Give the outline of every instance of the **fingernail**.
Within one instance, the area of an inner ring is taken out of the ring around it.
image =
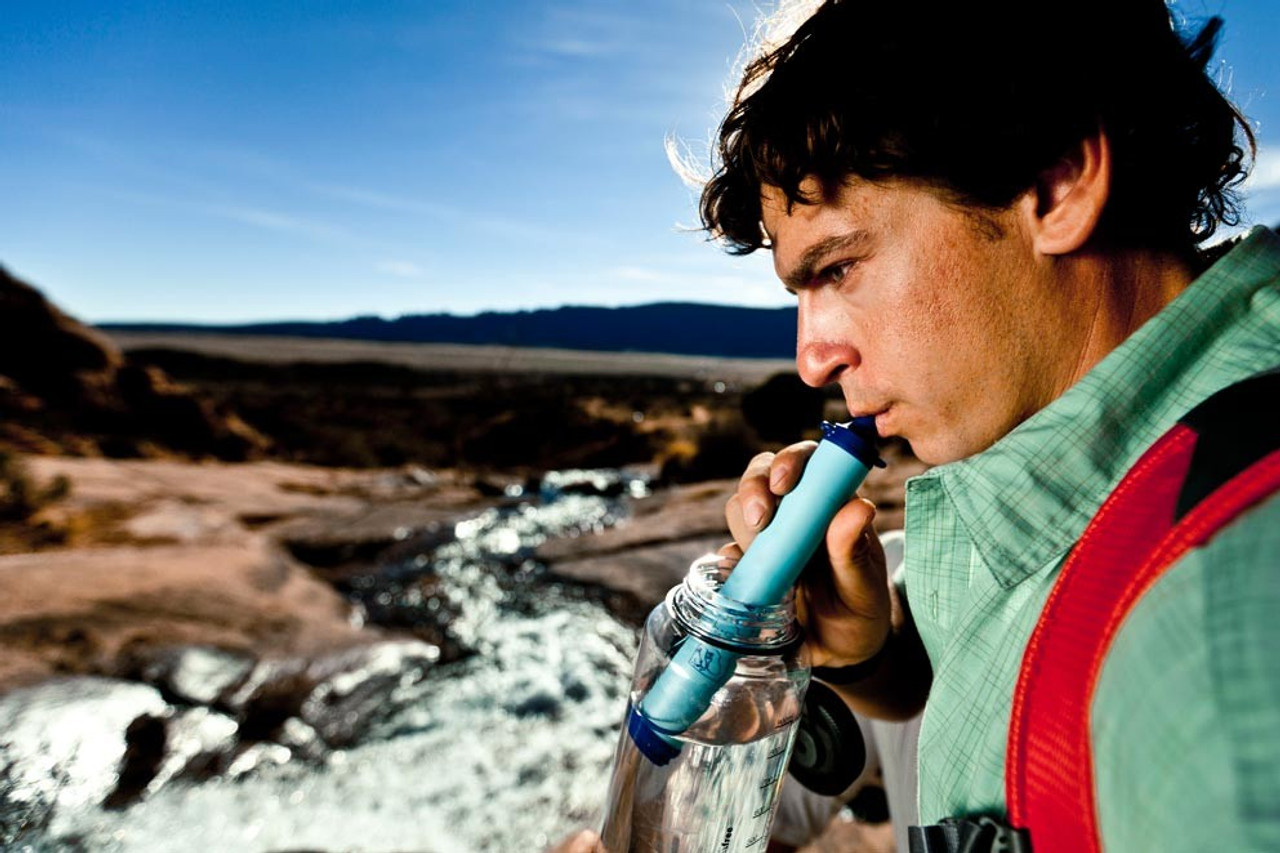
[[[762,504],[753,501],[746,506],[744,510],[744,517],[748,525],[753,529],[759,528],[766,512]]]

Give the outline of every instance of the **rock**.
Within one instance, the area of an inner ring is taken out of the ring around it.
[[[377,638],[350,625],[348,606],[331,587],[314,578],[263,537],[252,537],[233,545],[118,547],[0,556],[0,637],[7,651],[0,659],[0,688],[32,680],[55,672],[105,675],[136,674],[139,660],[151,660],[162,650],[191,645],[278,656],[320,653]],[[169,681],[174,689],[201,691],[179,669]]]
[[[342,748],[354,745],[372,725],[392,715],[399,707],[397,691],[424,679],[441,655],[438,646],[415,641],[389,641],[347,651],[316,662],[311,669],[322,677],[301,706],[301,719],[312,727],[330,748]]]
[[[159,649],[145,655],[143,660],[138,662],[138,674],[141,679],[157,687],[170,700],[192,705],[213,705],[218,699],[244,680],[254,666],[255,660],[250,654],[204,646],[188,646],[172,649]]]
[[[58,452],[102,454],[112,456],[144,456],[166,451],[196,457],[240,460],[262,456],[269,442],[232,413],[219,410],[154,367],[132,364],[108,338],[63,313],[34,288],[0,268],[0,375],[6,379],[0,401],[0,444],[24,451],[48,451],[51,444]]]
[[[250,741],[262,741],[275,740],[287,720],[298,715],[306,698],[315,687],[318,680],[308,672],[308,662],[304,657],[260,660],[250,674],[233,692],[224,697],[223,706],[239,720],[242,739]]]
[[[538,548],[534,558],[547,565],[551,578],[570,581],[603,591],[603,602],[618,616],[635,625],[685,575],[691,562],[731,541],[724,518],[724,505],[735,489],[737,481],[725,480],[667,489],[634,503],[634,514],[613,527],[591,535],[549,541]]]
[[[410,557],[417,553],[431,550],[453,540],[455,523],[473,513],[418,503],[397,503],[384,506],[371,506],[363,511],[343,518],[301,519],[275,531],[293,556],[333,580],[340,579],[352,568],[367,570],[376,561],[393,561],[399,556]]]
[[[131,721],[125,733],[126,748],[120,764],[117,786],[103,801],[103,807],[109,809],[120,809],[126,807],[139,799],[152,781],[165,757],[166,739],[165,721],[164,716],[145,714]]]
[[[34,288],[0,268],[0,371],[27,392],[53,404],[81,401],[100,406],[109,403],[110,377],[125,363],[122,354],[104,335],[81,324],[50,303]]]
[[[749,427],[738,414],[721,413],[699,429],[687,441],[674,443],[666,449],[662,457],[659,479],[664,483],[697,483],[739,476],[753,457],[759,452],[768,448],[762,445],[754,430]]]
[[[387,640],[312,659],[269,660],[260,662],[251,675],[226,700],[226,704],[241,720],[241,735],[248,739],[271,740],[306,749],[313,746],[312,739],[296,724],[299,720],[329,748],[342,748],[355,744],[372,725],[398,711],[398,691],[423,679],[440,657],[439,647],[414,640]]]
[[[713,552],[726,542],[723,535],[697,538],[633,548],[624,551],[557,562],[551,568],[551,577],[599,588],[604,591],[601,600],[615,616],[632,625],[640,625],[653,606],[663,599],[667,592],[684,578],[691,563],[700,557]]]
[[[234,719],[211,709],[201,707],[173,711],[165,721],[165,754],[145,792],[150,794],[174,779],[202,779],[215,774],[224,766],[238,743],[238,724]]]

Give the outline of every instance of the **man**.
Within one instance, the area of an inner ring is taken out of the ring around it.
[[[919,820],[1004,813],[1004,763],[1013,694],[1024,649],[1060,567],[1095,513],[1128,469],[1178,418],[1220,389],[1280,364],[1280,240],[1263,228],[1217,251],[1199,248],[1219,223],[1234,221],[1230,188],[1242,178],[1249,127],[1204,74],[1219,22],[1185,42],[1175,33],[1163,0],[937,3],[828,0],[784,44],[751,63],[719,137],[719,168],[702,193],[703,223],[737,254],[768,248],[779,277],[799,302],[797,365],[805,382],[841,387],[851,415],[874,415],[880,434],[902,436],[935,469],[907,484],[905,572],[889,584],[870,524],[875,509],[862,500],[847,505],[828,528],[826,562],[812,567],[797,596],[815,666],[857,668],[858,680],[838,688],[853,708],[871,716],[906,719],[926,706],[919,737]],[[1091,737],[1100,836],[1107,850],[1280,850],[1280,667],[1263,650],[1280,646],[1280,499],[1272,495],[1176,564],[1130,612],[1104,663],[1092,705]],[[745,549],[801,474],[811,444],[753,459],[726,513],[737,547]]]
[[[718,139],[718,167],[701,196],[704,225],[736,254],[769,249],[779,277],[799,302],[797,366],[807,383],[841,387],[851,415],[874,415],[879,433],[903,437],[933,469],[907,484],[905,567],[891,583],[870,524],[875,508],[860,499],[843,508],[829,527],[825,554],[803,578],[797,601],[815,666],[854,668],[839,692],[862,715],[903,720],[924,709],[919,742],[918,818],[927,825],[951,816],[1006,815],[1004,767],[1013,693],[1026,644],[1062,565],[1098,509],[1139,456],[1183,415],[1219,390],[1280,364],[1280,238],[1261,228],[1234,244],[1202,249],[1218,225],[1236,222],[1231,188],[1244,177],[1249,127],[1205,74],[1220,22],[1184,41],[1161,0],[1081,0],[1067,5],[1001,0],[970,3],[828,0],[777,47],[750,63]],[[1271,496],[1179,560],[1129,613],[1103,664],[1090,711],[1094,786],[1102,846],[1108,850],[1280,850],[1280,667],[1271,656],[1280,635],[1280,498]],[[737,548],[746,548],[800,476],[811,444],[753,459],[725,513]]]

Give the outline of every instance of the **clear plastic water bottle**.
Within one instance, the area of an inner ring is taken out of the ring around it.
[[[734,670],[700,718],[678,737],[679,744],[664,765],[653,762],[638,746],[634,731],[624,731],[619,740],[601,839],[608,853],[762,851],[766,848],[778,793],[784,777],[809,676],[790,596],[777,606],[748,606],[719,594],[735,561],[711,556],[695,562],[684,579],[648,617],[636,663],[627,715],[634,729],[635,713],[655,681],[672,663],[673,652],[688,636],[733,648]]]
[[[769,526],[760,532],[737,564],[715,557],[695,562],[686,577],[649,616],[637,661],[624,730],[619,739],[602,838],[607,853],[720,853],[761,851],[766,847],[779,789],[785,775],[809,677],[792,604],[792,587],[822,541],[831,518],[854,494],[871,467],[882,464],[875,449],[874,421],[858,419],[847,425],[823,424],[823,435],[796,487],[782,499]]]

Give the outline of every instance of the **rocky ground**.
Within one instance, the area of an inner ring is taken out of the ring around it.
[[[205,645],[262,656],[309,655],[378,638],[377,629],[360,630],[344,597],[290,552],[294,547],[318,560],[342,561],[391,546],[399,536],[450,521],[486,502],[474,487],[410,471],[356,472],[274,463],[196,463],[172,461],[29,457],[24,462],[37,483],[64,476],[72,485],[66,497],[43,508],[32,522],[67,531],[73,546],[0,556],[0,688],[36,681],[54,674],[120,675],[141,658],[170,646]]]

